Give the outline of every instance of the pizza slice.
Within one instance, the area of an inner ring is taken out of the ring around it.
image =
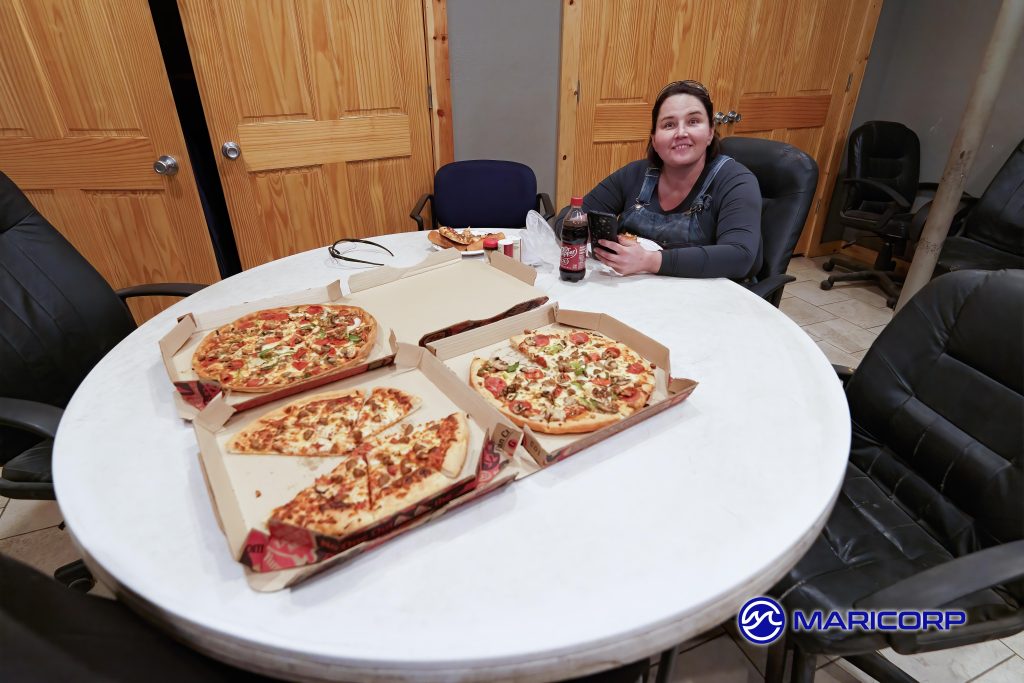
[[[479,238],[473,234],[471,229],[467,228],[460,232],[454,228],[442,226],[438,228],[438,233],[443,237],[451,241],[461,245],[467,245],[471,244]]]
[[[353,422],[355,435],[359,441],[367,439],[385,430],[401,420],[419,408],[422,402],[420,398],[399,389],[390,387],[378,387],[373,389],[362,406],[358,416]]]
[[[335,537],[346,536],[372,525],[380,518],[374,510],[370,494],[369,473],[365,459],[361,457],[349,457],[327,474],[316,478],[312,485],[302,490],[289,502],[273,510],[267,523],[272,535],[287,535],[289,528],[295,528]]]
[[[230,452],[245,454],[267,454],[309,456],[341,455],[348,452],[358,444],[353,427],[364,403],[366,393],[360,389],[320,394],[290,403],[261,417],[234,436],[228,443],[227,447]]]

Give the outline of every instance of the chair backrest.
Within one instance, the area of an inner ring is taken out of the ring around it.
[[[813,158],[794,146],[773,140],[732,136],[722,140],[722,152],[747,167],[757,178],[762,198],[762,266],[757,276],[762,280],[771,275],[785,273],[807,217],[817,187],[818,167]]]
[[[968,217],[962,235],[1000,250],[1024,257],[1024,139],[1015,149],[990,183]]]
[[[35,208],[12,181],[0,171],[0,396],[37,401],[63,407],[88,372],[109,350],[135,328],[128,310],[105,280]]]
[[[853,426],[864,446],[852,450],[850,460],[868,475],[955,557],[990,546],[1021,539],[1024,532],[1021,516],[1024,493],[1024,437],[1020,418],[1024,413],[1024,297],[1024,270],[985,271],[965,270],[939,276],[913,297],[879,336],[848,383],[847,392]]]
[[[537,208],[537,184],[534,172],[527,166],[517,162],[493,160],[468,160],[450,163],[440,168],[434,178],[433,206],[438,224],[461,229],[468,227],[495,228],[524,228],[527,212]]]
[[[920,143],[917,135],[903,124],[886,121],[870,121],[856,128],[850,135],[847,163],[847,177],[876,180],[889,186],[906,199],[909,204],[913,204],[919,182],[920,160]],[[883,191],[860,185],[851,185],[845,197],[843,205],[845,209],[863,210],[880,213],[884,210],[883,206],[893,201]]]

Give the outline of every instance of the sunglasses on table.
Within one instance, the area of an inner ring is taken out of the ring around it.
[[[332,245],[328,247],[329,254],[334,258],[342,261],[360,263],[370,265],[379,266],[384,264],[362,259],[347,255],[361,249],[360,244],[368,245],[382,250],[394,258],[394,254],[387,247],[368,240],[349,238],[343,238],[338,240]]]

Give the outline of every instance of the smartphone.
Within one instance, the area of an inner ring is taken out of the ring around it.
[[[618,217],[614,214],[597,211],[589,211],[588,215],[590,234],[590,238],[592,249],[601,249],[607,251],[612,251],[604,247],[599,245],[597,241],[601,239],[616,242],[619,228],[618,221]]]

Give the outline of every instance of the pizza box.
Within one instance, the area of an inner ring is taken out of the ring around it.
[[[394,364],[276,400],[259,410],[239,410],[222,396],[214,397],[193,422],[200,450],[200,459],[217,516],[234,558],[244,564],[248,584],[257,591],[273,591],[288,587],[324,569],[359,554],[471,500],[476,499],[513,481],[517,472],[512,458],[523,433],[490,406],[468,386],[460,382],[440,361],[422,347],[398,343]],[[422,398],[421,406],[383,434],[409,423],[416,424],[436,419],[460,410],[468,414],[469,440],[466,462],[450,486],[426,499],[348,537],[337,538],[306,532],[304,540],[271,538],[265,523],[273,509],[292,500],[296,493],[339,464],[346,456],[315,457],[235,454],[226,451],[228,440],[259,417],[290,402],[322,393],[358,388],[371,389],[378,386],[396,387]]]
[[[175,327],[159,341],[159,345],[166,370],[175,388],[175,404],[179,416],[190,421],[222,389],[218,383],[201,381],[191,368],[191,356],[207,333],[248,313],[262,309],[306,303],[355,305],[367,310],[378,322],[377,341],[366,362],[358,366],[314,378],[276,391],[260,393],[227,391],[225,401],[242,409],[261,406],[280,398],[386,365],[393,361],[396,341],[421,344],[483,325],[543,305],[548,297],[532,286],[537,274],[533,269],[503,255],[493,255],[489,262],[462,259],[456,250],[446,250],[431,254],[418,264],[405,268],[382,267],[351,276],[345,292],[342,283],[334,282],[326,286],[248,302],[227,308],[182,316]],[[472,292],[474,296],[457,297],[459,291]]]
[[[560,308],[556,302],[475,330],[429,343],[428,348],[454,372],[462,382],[468,385],[470,365],[474,357],[489,357],[500,350],[507,349],[510,337],[529,331],[570,327],[597,331],[632,348],[655,366],[655,390],[646,406],[621,421],[589,433],[557,435],[536,432],[528,427],[523,427],[523,446],[539,467],[546,467],[626,429],[685,400],[697,386],[697,381],[672,377],[669,350],[658,342],[606,314]],[[530,474],[524,468],[520,475]],[[497,414],[501,413],[487,404]]]

